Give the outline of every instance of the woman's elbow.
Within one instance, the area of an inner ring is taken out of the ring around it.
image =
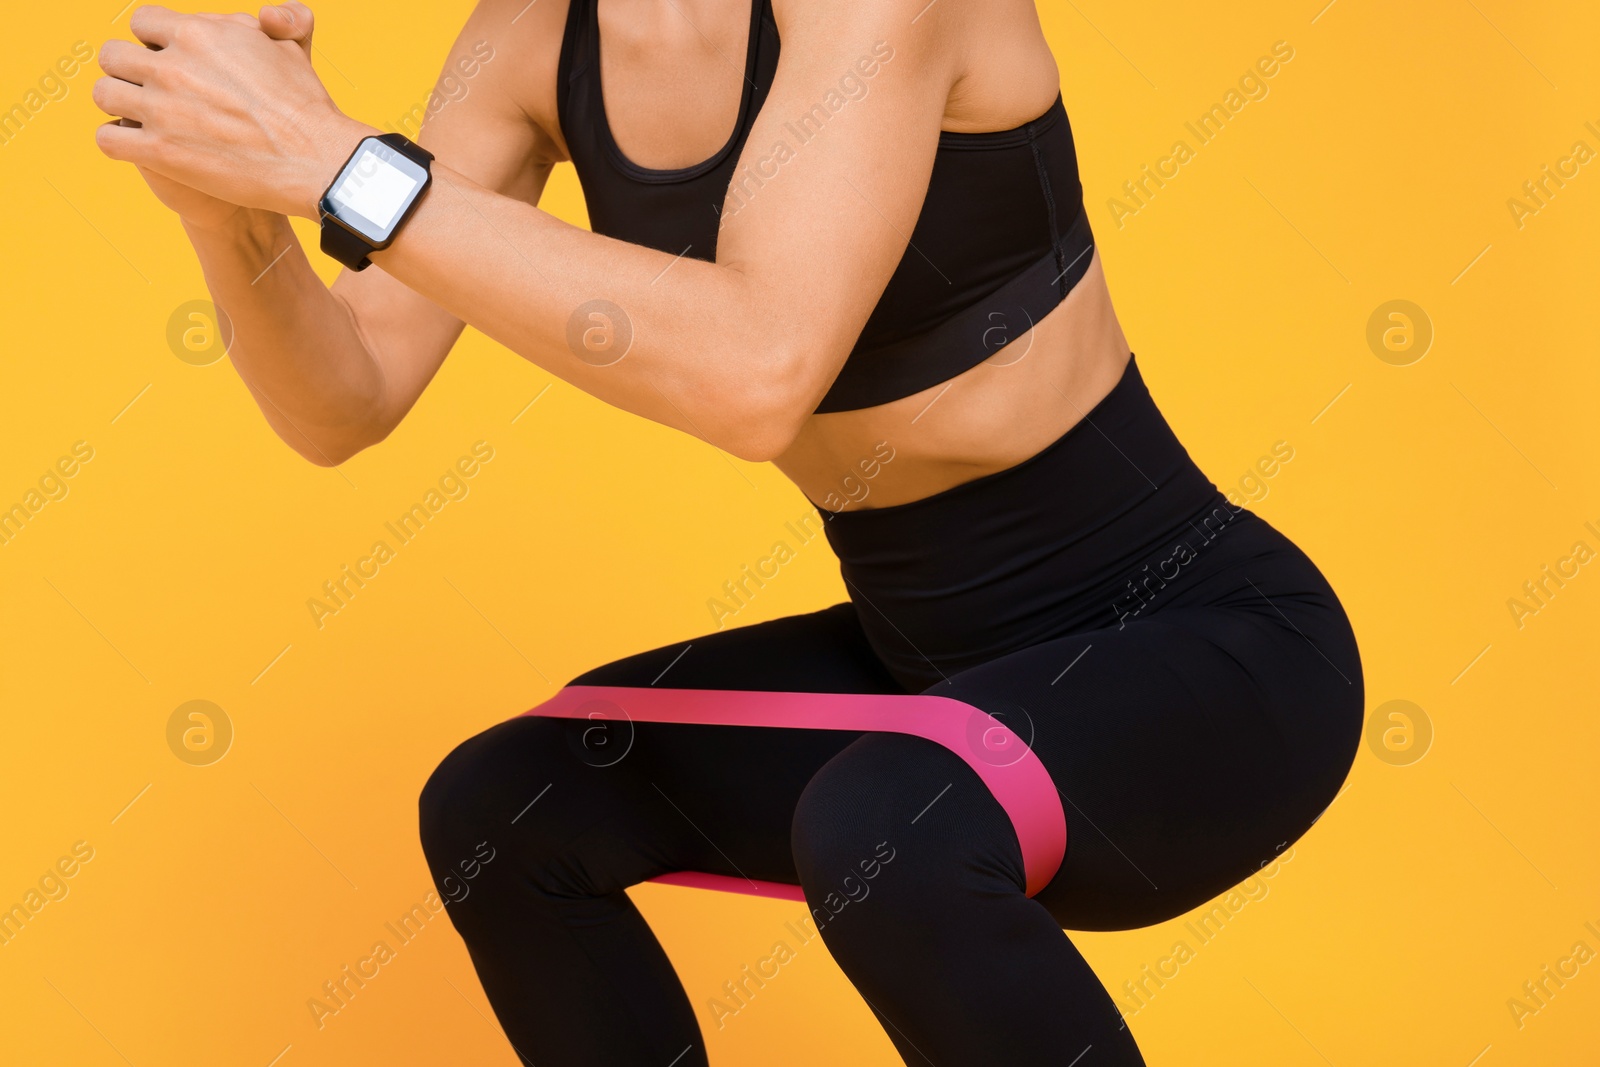
[[[305,440],[287,442],[296,453],[313,465],[322,468],[336,468],[344,464],[362,449],[353,447],[341,447],[331,444],[319,444]]]
[[[718,445],[731,455],[750,462],[769,462],[783,455],[795,442],[811,413],[810,391],[799,387],[792,375],[780,374],[762,378],[739,392],[739,396],[729,405],[738,415],[726,423]]]
[[[297,428],[288,434],[280,434],[293,451],[314,465],[323,468],[335,468],[341,466],[359,453],[379,443],[387,437],[393,427],[383,428],[372,427],[358,431],[346,431],[335,434],[322,434],[315,438]]]
[[[797,436],[797,429],[792,432],[769,424],[742,427],[721,446],[723,450],[739,459],[754,463],[771,462],[787,452]]]
[[[292,446],[300,456],[315,466],[327,469],[340,467],[360,451],[360,449],[348,449],[331,452],[314,445],[308,448]]]

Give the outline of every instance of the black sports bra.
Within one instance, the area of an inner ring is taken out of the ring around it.
[[[856,410],[883,404],[947,381],[990,357],[1054,309],[1089,268],[1094,243],[1083,206],[1074,142],[1060,96],[1044,115],[1014,130],[979,133],[942,133],[926,196],[908,248],[817,412]],[[773,80],[781,47],[769,0],[753,0],[743,93],[737,125],[726,144],[710,158],[687,168],[661,170],[639,167],[620,152],[606,117],[601,83],[597,0],[571,0],[558,68],[558,117],[585,196],[593,231],[676,255],[714,261],[721,212],[735,209],[763,180],[752,168],[735,173],[743,146]],[[780,129],[791,150],[823,119],[798,117]]]

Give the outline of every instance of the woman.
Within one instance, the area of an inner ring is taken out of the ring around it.
[[[95,101],[114,117],[97,135],[107,155],[134,163],[185,224],[216,302],[233,321],[232,359],[276,432],[313,463],[335,465],[390,433],[432,377],[466,322],[590,394],[749,460],[772,460],[815,503],[851,594],[847,604],[639,654],[575,680],[614,687],[944,695],[1002,718],[1028,740],[1064,799],[1070,849],[1044,891],[1026,896],[1019,843],[1005,812],[967,763],[945,747],[902,734],[638,723],[621,758],[578,724],[521,716],[466,741],[442,762],[421,796],[422,841],[439,884],[485,844],[500,856],[450,912],[512,1044],[532,1064],[705,1064],[694,1009],[624,888],[668,871],[705,871],[799,885],[816,901],[872,865],[872,891],[829,917],[820,934],[908,1063],[1138,1065],[1136,1042],[1063,929],[1128,929],[1177,916],[1250,875],[1306,830],[1337,793],[1356,749],[1363,701],[1358,647],[1337,598],[1312,563],[1260,517],[1228,503],[1190,460],[1150,398],[1113,311],[1086,219],[1057,71],[1030,0],[483,0],[464,28],[446,74],[466,81],[421,133],[433,176],[393,242],[327,289],[311,270],[286,217],[319,218],[321,198],[372,127],[338,111],[311,70],[311,11],[288,3],[251,18],[136,10],[132,41],[106,44]],[[552,165],[576,164],[596,232],[576,230],[535,207]]]

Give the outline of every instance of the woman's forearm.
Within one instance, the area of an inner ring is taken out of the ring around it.
[[[214,303],[232,328],[229,356],[271,425],[290,446],[315,464],[335,465],[383,435],[383,372],[368,350],[348,308],[314,273],[286,216],[244,208],[226,224],[211,228],[184,224],[198,257]]]
[[[800,369],[818,362],[795,347],[805,334],[779,307],[798,313],[806,306],[801,293],[779,301],[763,291],[763,281],[732,266],[694,258],[691,248],[676,256],[584,231],[528,204],[494,193],[436,162],[434,184],[392,247],[373,256],[374,263],[407,286],[545,369],[608,403],[682,429],[744,458],[771,459],[797,432],[805,410]]]
[[[375,267],[516,352],[606,402],[693,434],[746,459],[767,459],[781,451],[799,428],[796,367],[805,357],[785,341],[799,334],[798,324],[783,325],[758,290],[759,281],[732,267],[668,254],[583,231],[517,199],[501,196],[436,162],[433,185],[393,246],[371,256]],[[387,396],[384,362],[367,344],[378,324],[361,320],[383,312],[362,302],[345,303],[318,278],[285,215],[246,208],[222,227],[186,226],[215,302],[234,328],[230,356],[273,428],[310,461],[331,466],[385,436],[415,398]],[[367,130],[351,128],[339,139],[354,145]]]

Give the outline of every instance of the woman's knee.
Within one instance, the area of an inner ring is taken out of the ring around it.
[[[1009,817],[982,781],[961,757],[933,741],[901,734],[877,733],[864,736],[823,767],[811,780],[796,806],[791,835],[795,862],[809,901],[850,901],[891,885],[909,908],[917,900],[936,901],[957,893],[1022,887],[1025,883],[1021,855]]]
[[[475,907],[529,889],[547,899],[592,898],[614,892],[648,877],[657,858],[673,846],[662,833],[661,799],[635,767],[638,760],[612,756],[613,737],[597,750],[593,725],[577,720],[524,716],[501,723],[461,744],[440,763],[421,792],[419,814],[422,847],[441,894],[449,898],[453,882],[465,881],[468,872],[487,866],[491,872],[462,889],[470,890]]]
[[[513,827],[520,808],[532,801],[539,785],[551,781],[550,757],[560,743],[560,721],[519,717],[497,725],[460,743],[433,771],[419,796],[419,826],[422,846],[431,866],[437,871],[470,856],[486,840],[491,848]]]

